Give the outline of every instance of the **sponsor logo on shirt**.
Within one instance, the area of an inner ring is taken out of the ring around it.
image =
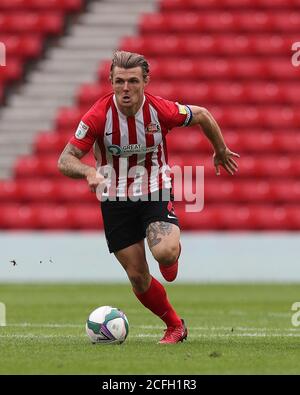
[[[154,151],[157,147],[156,146],[148,147],[144,146],[140,144],[128,144],[130,145],[125,145],[121,147],[117,145],[108,145],[107,149],[112,155],[117,156],[121,156],[119,155],[125,156],[129,156],[133,154],[137,154],[150,152]]]
[[[122,152],[121,147],[120,147],[117,145],[111,145],[107,147],[108,151],[113,155],[115,156],[119,156],[121,153]]]
[[[159,124],[154,123],[150,123],[146,126],[145,131],[145,133],[148,134],[152,134],[156,133],[161,132],[161,129]]]
[[[76,138],[80,140],[81,139],[83,139],[86,135],[88,131],[89,127],[90,126],[86,125],[82,120],[79,124],[77,129],[75,133]]]

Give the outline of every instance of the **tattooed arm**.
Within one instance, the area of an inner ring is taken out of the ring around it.
[[[83,164],[80,160],[85,154],[84,152],[73,145],[68,143],[59,158],[58,163],[58,167],[61,173],[69,177],[74,178],[86,178],[88,172],[95,169],[87,165]]]
[[[104,179],[101,175],[97,174],[96,169],[81,162],[81,158],[85,155],[85,152],[79,149],[72,144],[68,143],[65,148],[60,157],[58,161],[58,168],[62,174],[72,178],[84,178],[87,180],[89,187],[92,192],[96,192],[96,189],[99,184],[101,184]]]

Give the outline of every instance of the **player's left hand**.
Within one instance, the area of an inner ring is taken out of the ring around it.
[[[226,147],[224,149],[214,153],[213,158],[215,168],[217,177],[219,174],[220,176],[220,170],[219,166],[222,166],[229,174],[233,175],[237,172],[238,168],[238,164],[236,162],[232,157],[237,157],[239,159],[240,155],[231,151]]]

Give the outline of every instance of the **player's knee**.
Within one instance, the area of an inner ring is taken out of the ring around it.
[[[158,251],[157,252],[154,256],[157,261],[161,264],[166,266],[171,265],[177,260],[179,252],[178,246],[174,245],[170,245],[166,246],[162,249]]]

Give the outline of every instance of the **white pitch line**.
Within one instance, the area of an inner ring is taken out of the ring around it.
[[[39,339],[49,339],[60,338],[65,339],[82,338],[87,336],[85,335],[51,335],[31,334],[8,334],[6,335],[0,335],[0,338],[11,338],[30,339],[36,338]]]
[[[289,337],[294,337],[298,338],[300,337],[300,333],[298,334],[274,334],[254,333],[232,334],[219,334],[215,333],[217,334],[208,334],[190,335],[187,337],[191,339],[200,338],[208,339],[217,338],[227,338],[242,337],[247,338],[245,337],[254,338],[259,338],[278,337],[282,338]],[[135,335],[130,337],[139,338],[156,338],[157,336],[158,335],[146,334],[138,334],[140,335]]]
[[[221,327],[208,327],[202,326],[200,327],[189,327],[189,330],[192,331],[196,330],[199,331],[232,331],[232,329],[235,331],[253,331],[257,332],[258,331],[264,332],[271,331],[269,332],[276,331],[274,332],[283,331],[293,331],[291,332],[298,331],[300,334],[300,327],[299,329],[295,328],[273,328],[261,327],[263,328],[255,327],[243,327],[239,326],[227,327],[219,326]],[[162,327],[160,326],[140,325],[142,326],[132,326],[133,328],[150,329],[162,329]]]
[[[255,338],[278,337],[282,337],[286,338],[293,337],[297,338],[300,337],[300,333],[238,333],[233,333],[229,334],[219,333],[215,333],[213,334],[202,334],[194,335],[196,334],[188,335],[190,339],[202,338],[206,339],[219,338],[225,338],[244,337]],[[80,339],[87,338],[87,336],[82,334],[83,335],[48,335],[26,334],[8,334],[6,335],[0,335],[0,338],[4,338],[8,339],[12,338],[21,339],[74,339]],[[139,334],[135,335],[128,335],[132,338],[158,338],[160,335],[152,334]]]
[[[54,324],[50,323],[46,324],[38,323],[19,323],[17,324],[8,324],[5,326],[10,327],[27,327],[46,328],[77,328],[84,327],[84,324]]]
[[[271,328],[261,327],[263,328],[255,327],[244,327],[240,326],[236,327],[235,326],[231,327],[220,326],[215,327],[215,326],[210,327],[206,326],[198,326],[196,327],[190,327],[189,330],[192,331],[232,331],[232,328],[234,331],[249,332],[253,331],[256,332],[278,332],[282,331],[289,332],[295,332],[299,331],[300,334],[300,328]],[[23,323],[7,324],[6,327],[16,328],[20,327],[44,328],[83,328],[85,327],[84,323],[80,324],[72,324],[66,323],[62,324],[46,323],[27,323]],[[162,326],[146,325],[132,325],[131,328],[143,329],[156,330],[162,330],[163,328]]]
[[[216,338],[222,337],[220,338],[245,337],[251,337],[249,338],[258,337],[300,337],[300,333],[213,333],[209,334],[202,334],[194,335],[196,334],[191,335],[190,333],[189,338],[195,339],[193,338],[203,338],[207,339]],[[156,335],[146,334],[142,334],[133,336],[134,337],[140,338],[147,337],[157,337]]]

